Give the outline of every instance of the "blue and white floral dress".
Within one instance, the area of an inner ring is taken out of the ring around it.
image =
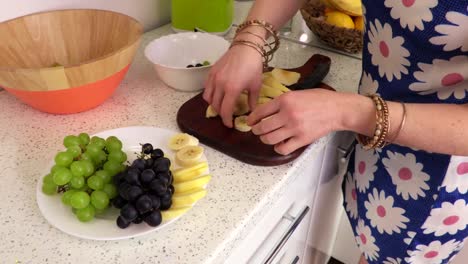
[[[462,247],[468,233],[468,157],[454,156],[431,153],[394,144],[378,150],[365,151],[358,143],[351,158],[344,181],[344,206],[354,230],[356,241],[369,263],[412,263],[431,264],[448,263]],[[468,0],[363,0],[365,27],[363,58],[363,71],[359,93],[366,94],[378,93],[386,100],[413,103],[468,104]],[[438,120],[432,120],[436,125]]]

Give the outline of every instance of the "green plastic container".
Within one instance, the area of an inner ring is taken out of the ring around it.
[[[193,31],[197,29],[208,32],[218,34],[224,34],[228,32],[232,25],[234,9],[234,0],[172,0],[172,26],[174,30],[178,32],[185,31]]]

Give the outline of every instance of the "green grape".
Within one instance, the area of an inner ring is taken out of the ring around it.
[[[122,164],[119,165],[119,169],[118,173],[125,171],[126,167],[127,169],[126,165]]]
[[[59,168],[53,175],[53,182],[57,185],[64,185],[68,183],[71,179],[72,178],[72,174],[70,170],[66,168]]]
[[[82,153],[80,157],[80,160],[82,160],[85,161],[83,160],[93,161],[91,155],[90,156],[89,152],[84,152],[86,153]]]
[[[102,151],[102,147],[101,149],[97,144],[93,143],[91,143],[87,146],[86,153],[88,153],[93,159],[96,158],[98,156],[100,151]]]
[[[88,193],[81,191],[76,191],[71,197],[70,201],[73,208],[80,209],[84,208],[88,206],[90,202],[90,197],[88,194]]]
[[[54,172],[61,168],[65,168],[65,167],[57,165],[56,163],[51,169],[51,173],[53,173],[51,174],[56,173]]]
[[[46,174],[48,175],[44,176],[43,181],[43,183],[55,183],[53,182],[53,178],[52,174]]]
[[[107,171],[103,170],[98,170],[100,171],[96,171],[95,175],[103,180],[104,184],[105,184],[109,183],[112,179],[112,175]]]
[[[111,136],[107,138],[105,144],[106,147],[109,152],[118,151],[122,149],[122,143],[119,139],[114,136]]]
[[[74,145],[69,147],[68,147],[66,152],[70,153],[73,157],[74,158],[75,158],[79,157],[82,151],[80,147],[78,145]]]
[[[100,209],[94,208],[95,210],[95,215],[101,215],[105,213],[107,208],[103,209]]]
[[[85,186],[85,180],[83,176],[73,176],[70,181],[70,186],[75,189],[79,189]]]
[[[113,161],[108,161],[104,164],[103,168],[110,173],[112,177],[119,173],[121,170],[121,164],[117,162]]]
[[[67,152],[59,152],[55,157],[55,161],[57,165],[65,167],[71,166],[70,165],[73,161],[73,155]]]
[[[111,199],[115,198],[118,194],[117,188],[113,184],[109,183],[106,183],[103,188],[103,192],[105,192],[108,196]]]
[[[69,190],[67,191],[63,194],[61,199],[62,203],[68,206],[71,206],[71,199],[73,195],[74,194],[78,191],[75,190]]]
[[[85,170],[85,172],[84,177],[88,177],[92,175],[93,175],[93,174],[95,170],[95,168],[92,162],[90,161],[84,160],[83,162],[82,160]]]
[[[80,222],[87,222],[92,220],[94,218],[95,214],[95,210],[93,206],[92,205],[88,205],[87,207],[80,209],[76,210],[76,215]]]
[[[89,177],[87,181],[88,186],[92,189],[95,190],[101,190],[104,186],[104,181],[99,177],[95,175],[94,175],[90,177]]]
[[[122,163],[126,161],[127,160],[127,156],[126,153],[120,150],[118,151],[113,151],[109,153],[108,160],[113,161],[120,163]]]
[[[81,145],[85,146],[89,144],[90,140],[90,136],[86,133],[80,133],[78,137],[80,139]]]
[[[109,204],[109,198],[107,194],[105,192],[101,191],[94,191],[91,195],[91,204],[97,209],[106,209]]]
[[[42,192],[47,195],[52,195],[56,193],[57,189],[57,185],[53,183],[48,182],[44,182],[42,186]]]
[[[79,177],[83,177],[85,174],[86,167],[83,161],[75,161],[70,165],[70,169],[73,175],[74,176]]]
[[[91,144],[96,144],[101,149],[103,149],[105,146],[105,140],[102,138],[95,136],[91,138],[90,143]]]
[[[99,166],[103,164],[107,159],[107,154],[102,150],[100,150],[98,154],[93,160],[95,165]]]
[[[75,145],[80,145],[81,142],[80,141],[78,137],[73,135],[69,135],[65,137],[63,141],[63,145],[68,148],[69,147]]]

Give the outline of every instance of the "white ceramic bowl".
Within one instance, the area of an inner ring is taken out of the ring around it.
[[[223,38],[212,34],[196,32],[186,32],[173,34],[156,39],[149,43],[145,50],[145,55],[149,61],[153,63],[155,70],[163,82],[169,86],[177,90],[191,92],[203,89],[205,80],[211,67],[229,48],[229,42]],[[205,61],[209,61],[211,65],[200,67],[187,68],[187,65],[201,63]]]

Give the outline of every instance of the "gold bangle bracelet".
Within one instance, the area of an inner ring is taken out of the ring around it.
[[[402,102],[401,103],[403,109],[402,118],[402,119],[396,132],[392,140],[389,141],[389,143],[392,143],[397,139],[401,132],[405,124],[407,115],[406,104]]]

